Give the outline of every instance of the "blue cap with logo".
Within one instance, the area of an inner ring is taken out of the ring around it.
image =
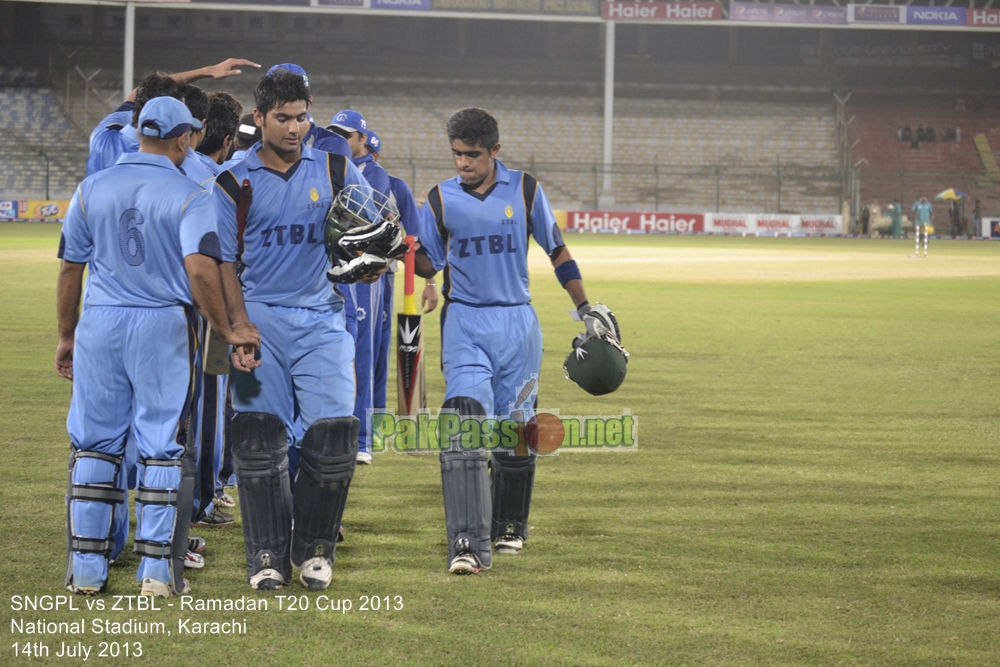
[[[381,153],[381,142],[379,136],[373,131],[368,130],[367,135],[367,139],[366,146],[374,153]]]
[[[347,109],[338,112],[333,118],[327,128],[330,129],[335,127],[348,132],[360,132],[365,134],[369,133],[366,121],[363,115],[356,111]]]
[[[182,102],[172,97],[155,97],[144,104],[139,116],[138,131],[141,135],[163,139],[175,138],[191,130],[201,130],[203,126],[201,122],[193,118],[186,105]]]
[[[309,87],[309,79],[304,69],[297,65],[292,63],[284,63],[272,66],[267,72],[266,76],[270,77],[276,73],[285,72],[302,76],[307,88]]]

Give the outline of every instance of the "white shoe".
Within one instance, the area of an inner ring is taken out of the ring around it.
[[[151,578],[143,578],[140,595],[165,598],[173,596],[174,592],[170,584]],[[181,594],[185,594],[189,593],[191,589],[188,581],[184,578]]]
[[[367,465],[371,465],[373,461],[372,453],[361,451],[359,451],[356,456],[356,460],[358,464]]]
[[[67,590],[75,594],[86,595],[94,595],[100,592],[102,587],[84,586],[75,586],[71,584],[67,586]]]
[[[275,590],[283,586],[287,583],[279,572],[274,569],[267,568],[260,571],[250,578],[251,587],[255,590]]]
[[[300,578],[301,583],[310,590],[325,590],[330,584],[332,580],[332,562],[328,559],[324,557],[314,557],[305,561],[301,567]]]
[[[515,555],[520,553],[523,547],[523,541],[521,537],[513,534],[505,534],[497,539],[494,543],[494,549],[499,554],[506,554]]]
[[[212,500],[218,506],[228,509],[232,508],[236,506],[236,500],[231,495],[224,491],[223,491]]]
[[[477,558],[472,553],[464,552],[455,557],[451,562],[449,569],[449,573],[461,575],[474,574],[480,572],[482,568]]]
[[[184,563],[184,568],[199,569],[204,568],[205,564],[205,560],[203,556],[190,550],[186,552]]]

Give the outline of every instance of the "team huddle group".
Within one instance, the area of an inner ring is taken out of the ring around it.
[[[571,377],[593,394],[615,389],[624,376],[624,360],[609,384],[583,366],[610,348],[623,354],[616,319],[604,305],[588,303],[578,267],[565,246],[544,193],[532,176],[502,165],[497,122],[483,109],[457,110],[445,128],[458,175],[433,187],[419,209],[407,185],[377,165],[381,142],[357,110],[341,110],[324,129],[308,114],[312,99],[307,74],[294,63],[271,66],[255,88],[253,112],[242,117],[241,103],[226,92],[205,93],[194,80],[235,76],[258,64],[234,58],[190,73],[149,75],[91,134],[87,174],[69,206],[59,250],[57,374],[74,382],[67,424],[72,446],[67,497],[67,587],[78,594],[100,593],[128,538],[128,489],[135,488],[137,576],[143,595],[166,596],[190,591],[183,569],[204,566],[205,539],[189,535],[189,527],[233,524],[234,500],[224,489],[235,473],[251,587],[271,590],[291,583],[295,566],[304,587],[319,591],[331,585],[337,541],[345,539],[341,522],[356,464],[372,463],[368,410],[386,407],[395,260],[413,251],[417,274],[427,279],[422,301],[429,312],[437,306],[435,274],[443,269],[442,367],[447,388],[443,408],[468,417],[506,416],[529,425],[535,408],[542,353],[542,335],[528,292],[527,250],[530,237],[546,252],[588,331],[577,340]],[[457,440],[440,456],[450,572],[469,575],[491,566],[493,552],[519,554],[526,539],[536,457],[527,436],[510,452],[463,448]]]

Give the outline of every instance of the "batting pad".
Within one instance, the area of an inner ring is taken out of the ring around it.
[[[355,416],[321,419],[310,426],[302,441],[299,468],[295,482],[295,526],[292,543],[292,561],[298,568],[309,558],[322,557],[334,562],[337,537],[347,499],[350,483],[355,470],[360,422]]]
[[[460,553],[469,552],[475,554],[483,568],[491,567],[492,554],[490,535],[490,522],[492,502],[488,469],[489,453],[486,449],[465,451],[444,451],[440,454],[446,525],[448,537],[449,563]]]
[[[494,452],[492,456],[491,475],[493,486],[493,507],[491,537],[493,541],[506,534],[514,534],[527,541],[528,535],[528,519],[537,458],[535,455],[517,456],[504,452]]]
[[[246,552],[248,580],[263,569],[273,569],[279,572],[287,583],[291,581],[290,545],[292,528],[292,499],[288,468],[288,440],[284,424],[277,416],[265,413],[240,413],[234,418],[232,426],[233,453],[240,497],[240,505]]]

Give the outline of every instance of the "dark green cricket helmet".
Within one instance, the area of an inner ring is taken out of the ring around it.
[[[621,386],[626,376],[628,353],[613,336],[600,337],[584,333],[579,335],[573,342],[573,350],[564,362],[564,370],[568,378],[572,380],[589,393],[596,396],[611,393]]]

